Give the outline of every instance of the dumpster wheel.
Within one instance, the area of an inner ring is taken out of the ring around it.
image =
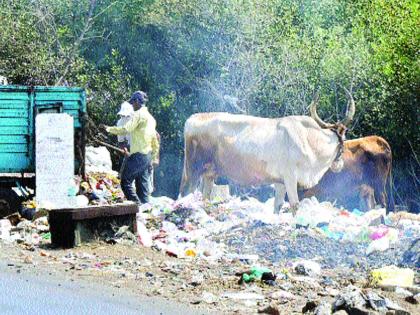
[[[21,207],[21,202],[20,198],[15,191],[10,188],[0,188],[0,219],[6,216],[19,211]]]

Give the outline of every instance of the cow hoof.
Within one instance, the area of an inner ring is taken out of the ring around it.
[[[298,210],[298,206],[297,204],[295,205],[283,208],[284,209],[283,213],[292,213],[293,216],[295,216]]]

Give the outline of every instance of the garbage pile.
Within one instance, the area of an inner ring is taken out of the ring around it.
[[[177,200],[166,197],[151,198],[150,203],[142,205],[137,216],[137,234],[132,233],[127,226],[120,226],[101,235],[101,239],[110,244],[122,244],[124,247],[93,244],[93,248],[83,247],[67,252],[53,260],[71,270],[113,275],[119,279],[135,279],[137,288],[143,286],[167,297],[189,294],[188,303],[209,305],[241,314],[261,313],[274,314],[302,313],[315,314],[374,314],[378,313],[415,314],[420,301],[420,216],[403,212],[386,214],[384,209],[376,209],[364,213],[356,209],[350,211],[336,207],[328,202],[319,202],[314,198],[302,200],[295,214],[288,212],[286,206],[279,215],[273,213],[273,199],[261,202],[253,198],[219,197],[210,201],[204,200],[199,192]],[[33,248],[49,242],[48,223],[44,216],[33,221],[22,220],[15,228],[6,220],[0,220],[0,238],[19,243],[32,252]],[[102,185],[111,186],[110,182],[98,175],[89,185],[84,196],[89,196]],[[165,254],[161,256],[153,250],[146,250],[141,247],[149,247]],[[112,254],[113,249],[123,254]]]
[[[120,181],[113,173],[86,173],[86,180],[82,180],[81,176],[75,176],[74,182],[69,188],[68,194],[75,197],[75,204],[67,207],[82,207],[98,205],[109,205],[124,202],[125,198],[120,186]],[[33,199],[23,202],[20,214],[25,218],[31,220],[38,210],[36,199],[36,196]]]
[[[119,203],[123,202],[125,198],[123,193],[120,187],[120,180],[114,175],[110,173],[88,173],[86,176],[87,181],[80,181],[78,193],[76,197],[77,201],[77,206],[82,207],[90,205],[105,205]]]
[[[112,170],[112,164],[111,155],[107,148],[102,146],[96,147],[90,146],[86,146],[85,153],[85,163],[86,173],[105,173],[112,174],[116,175],[118,173]]]
[[[28,220],[19,218],[19,222],[14,227],[9,219],[0,219],[0,239],[6,242],[11,243],[15,242],[21,244],[29,249],[34,248],[32,247],[44,244],[49,244],[51,240],[51,235],[49,231],[49,225],[48,220],[46,216],[41,217],[37,218],[33,221]]]
[[[374,314],[378,311],[381,315],[390,312],[390,314],[409,314],[411,314],[396,303],[380,294],[377,293],[370,289],[363,290],[353,285],[349,285],[338,295],[332,303],[325,301],[308,301],[301,313],[327,314],[331,314],[334,312],[344,311],[344,314]]]
[[[315,197],[302,200],[295,215],[284,211],[276,216],[273,212],[273,198],[264,203],[252,198],[242,200],[238,198],[230,198],[224,201],[208,202],[202,199],[200,193],[194,193],[176,201],[166,197],[152,198],[151,202],[142,206],[138,218],[139,242],[145,246],[153,246],[165,252],[169,255],[178,257],[199,256],[209,259],[230,258],[249,259],[249,257],[261,257],[272,262],[287,262],[297,258],[319,259],[323,266],[332,268],[342,266],[364,269],[394,264],[404,266],[420,268],[420,216],[399,213],[387,215],[385,209],[376,209],[364,213],[356,209],[352,211],[337,208],[328,202],[319,203]]]
[[[85,160],[86,166],[86,181],[82,181],[81,178],[76,178],[75,181],[78,187],[77,192],[77,206],[83,207],[89,205],[105,205],[119,203],[124,200],[124,195],[120,187],[120,181],[118,178],[118,173],[112,170],[112,164],[110,152],[104,147],[100,147],[86,146],[86,156]]]

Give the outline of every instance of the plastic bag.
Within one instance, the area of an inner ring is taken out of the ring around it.
[[[399,268],[393,265],[387,266],[379,269],[375,269],[371,271],[370,275],[372,284],[375,285],[392,285],[405,287],[413,285],[414,277],[414,271],[410,269],[406,268]]]

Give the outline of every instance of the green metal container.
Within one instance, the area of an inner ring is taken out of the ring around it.
[[[35,173],[35,118],[37,114],[50,112],[59,113],[66,113],[72,116],[74,119],[76,154],[76,163],[79,173],[83,172],[82,168],[84,159],[84,118],[86,114],[86,99],[84,90],[80,88],[56,87],[46,87],[38,86],[32,87],[7,85],[5,86],[0,86],[0,174],[9,173]]]

